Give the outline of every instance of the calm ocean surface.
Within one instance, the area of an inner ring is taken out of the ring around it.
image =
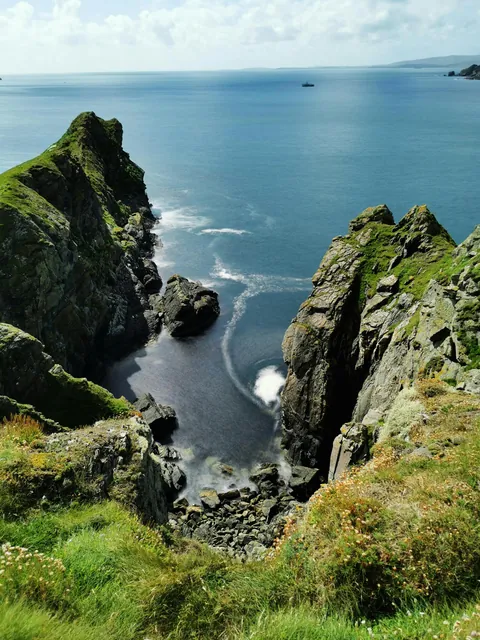
[[[117,117],[125,127],[125,147],[145,170],[149,196],[161,221],[157,229],[164,245],[155,255],[163,279],[176,272],[211,285],[219,291],[223,315],[205,336],[176,342],[164,333],[156,344],[143,349],[113,367],[104,383],[114,392],[131,398],[143,391],[150,391],[158,401],[175,406],[181,425],[172,440],[183,453],[191,497],[203,485],[223,486],[225,482],[216,467],[218,460],[236,466],[236,480],[244,479],[253,463],[278,457],[277,396],[282,380],[281,341],[286,328],[310,289],[310,279],[333,236],[345,233],[350,219],[368,206],[386,202],[398,219],[414,204],[427,203],[458,242],[480,222],[478,194],[480,83],[442,77],[444,71],[364,70],[331,70],[299,71],[79,75],[6,77],[0,84],[0,171],[40,153],[62,134],[79,111],[92,110],[104,118]],[[316,83],[313,89],[301,89],[304,80]]]

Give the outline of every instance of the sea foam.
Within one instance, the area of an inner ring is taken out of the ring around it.
[[[285,383],[285,378],[276,366],[268,366],[258,373],[254,388],[254,395],[261,399],[264,404],[268,406],[274,406],[278,404],[280,392]]]
[[[240,236],[242,235],[251,234],[251,232],[246,230],[241,229],[225,228],[208,228],[201,231],[200,230],[200,234],[215,235],[236,235]]]

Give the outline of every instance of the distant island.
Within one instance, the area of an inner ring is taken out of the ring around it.
[[[387,65],[380,65],[382,66],[400,68],[448,68],[455,67],[460,69],[472,65],[472,61],[477,60],[480,64],[480,54],[473,55],[453,55],[440,57],[436,57],[404,61],[397,62]]]

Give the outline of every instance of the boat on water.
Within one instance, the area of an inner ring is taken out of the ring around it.
[[[315,85],[308,82],[306,82],[302,84],[302,87],[314,87]]]

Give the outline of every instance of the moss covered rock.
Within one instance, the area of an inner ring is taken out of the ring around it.
[[[156,326],[149,294],[158,292],[160,283],[154,264],[146,261],[155,244],[150,230],[154,221],[146,193],[143,172],[122,148],[122,125],[116,120],[105,121],[90,112],[76,118],[64,136],[41,155],[1,175],[0,180],[0,320],[19,327],[42,341],[48,351],[62,366],[75,375],[95,372],[106,358],[116,356],[148,338]]]
[[[53,431],[55,426],[50,420],[67,427],[76,427],[93,423],[99,419],[130,414],[134,409],[125,399],[118,399],[101,387],[85,379],[76,378],[67,373],[60,365],[56,364],[51,356],[44,352],[44,347],[36,338],[10,325],[0,324],[0,395],[11,399],[9,404],[6,400],[3,411],[14,413],[26,413],[27,409],[20,405],[32,405],[32,410],[44,416]]]

